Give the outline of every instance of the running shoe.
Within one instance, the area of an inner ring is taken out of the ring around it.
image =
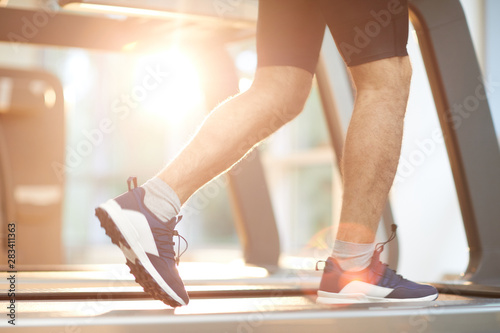
[[[134,176],[127,179],[128,187],[128,192],[108,201],[96,208],[96,214],[102,226],[113,243],[120,247],[126,258],[126,263],[129,267],[137,282],[154,298],[162,301],[166,304],[175,307],[188,304],[189,298],[178,272],[176,265],[178,265],[180,256],[185,250],[179,254],[181,238],[186,241],[175,229],[182,217],[177,216],[166,222],[161,221],[145,206],[144,201],[145,192],[143,188],[137,186],[137,180]],[[174,236],[178,237],[178,247],[177,256],[174,249]]]
[[[344,271],[335,258],[330,257],[325,261],[319,261],[316,265],[316,270],[319,270],[317,265],[321,262],[325,263],[323,274],[318,292],[317,303],[330,304],[364,303],[379,302],[398,302],[431,301],[435,300],[438,296],[438,292],[433,286],[415,283],[404,278],[379,260],[380,254],[383,250],[385,244],[392,240],[395,236],[395,224],[393,228],[393,233],[387,242],[378,244],[374,252],[370,265],[362,271],[356,272]]]

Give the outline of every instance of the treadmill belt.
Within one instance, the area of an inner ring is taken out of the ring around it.
[[[189,305],[175,309],[155,300],[110,300],[22,301],[16,301],[18,317],[16,331],[58,332],[67,328],[78,328],[78,332],[135,332],[142,330],[149,332],[285,332],[289,333],[300,332],[387,332],[391,331],[404,332],[494,332],[500,330],[500,300],[488,299],[469,299],[459,296],[454,296],[454,301],[440,300],[433,302],[364,304],[346,305],[321,305],[315,303],[315,297],[292,297],[215,298],[192,299]],[[9,303],[2,301],[0,305],[3,309]],[[8,327],[4,320],[0,326]]]
[[[80,332],[135,332],[140,330],[163,332],[287,332],[383,332],[491,332],[500,331],[500,305],[499,288],[481,286],[440,284],[436,286],[442,291],[436,302],[420,302],[325,305],[316,303],[316,290],[319,283],[319,276],[294,276],[289,274],[258,278],[247,278],[224,280],[186,280],[186,286],[191,298],[188,306],[173,308],[157,300],[153,300],[135,283],[129,274],[117,279],[102,272],[23,272],[19,275],[16,293],[17,332],[34,331],[44,333],[62,332],[74,328]],[[1,294],[0,307],[5,309],[9,304],[7,295]],[[2,332],[12,327],[5,320],[0,322]],[[488,297],[469,296],[474,289]],[[1,281],[0,285],[3,289],[6,283]]]

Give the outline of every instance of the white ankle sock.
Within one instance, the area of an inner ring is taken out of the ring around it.
[[[334,244],[333,252],[332,253],[332,257],[336,259],[343,270],[350,271],[360,271],[364,269],[369,266],[375,249],[375,243],[354,243],[342,241],[337,239]]]
[[[172,188],[166,183],[157,177],[154,177],[141,186],[145,191],[144,203],[148,209],[162,221],[166,222],[177,215],[180,211],[181,205],[179,198]]]

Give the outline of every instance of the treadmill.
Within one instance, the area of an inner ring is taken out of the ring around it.
[[[470,251],[469,265],[461,281],[454,283],[433,283],[441,294],[435,302],[337,305],[316,304],[315,295],[321,273],[304,277],[297,271],[279,268],[279,238],[258,152],[254,150],[255,157],[245,161],[240,173],[229,176],[230,191],[237,214],[236,223],[242,239],[245,263],[256,266],[248,270],[265,268],[269,273],[267,277],[251,278],[252,272],[232,280],[201,280],[195,276],[188,277],[185,282],[191,300],[188,306],[173,309],[149,297],[127,272],[125,265],[114,267],[72,267],[37,270],[35,266],[16,273],[18,277],[16,292],[16,327],[8,323],[8,315],[0,323],[2,330],[49,332],[133,332],[141,330],[187,332],[302,332],[309,330],[328,332],[335,330],[350,332],[500,332],[500,246],[496,240],[500,233],[500,206],[496,202],[500,195],[500,152],[487,100],[481,100],[473,114],[458,126],[450,120],[455,116],[452,105],[462,103],[469,96],[474,96],[480,71],[463,11],[459,0],[410,0],[410,18],[416,30],[444,136],[456,187]],[[209,31],[221,37],[219,43],[251,36],[255,33],[255,12],[237,11],[217,12],[209,1],[201,0],[186,2],[182,12],[178,12],[172,4],[149,1],[140,5],[142,9],[163,13],[161,17],[147,18],[130,17],[119,21],[93,13],[77,14],[67,11],[73,5],[91,3],[85,0],[73,2],[65,0],[46,26],[24,42],[43,45],[86,48],[114,52],[122,50],[125,45],[138,41],[140,49],[146,50],[158,41],[150,32],[168,30],[169,25],[186,27],[186,39],[196,40],[199,33]],[[316,76],[324,112],[335,154],[340,157],[343,145],[342,129],[326,61],[321,57]],[[11,42],[13,34],[22,36],[23,17],[33,17],[41,9],[0,7],[0,42]],[[10,302],[8,279],[1,280],[0,308],[7,310]],[[4,195],[1,202],[3,212],[2,222],[10,221],[8,196]],[[390,243],[389,263],[397,265],[397,244]],[[389,203],[383,217],[384,225],[389,226],[393,221]],[[3,171],[0,184],[9,183],[8,175]],[[123,6],[132,6],[138,2],[126,0]],[[110,5],[111,0],[96,1],[102,5]],[[38,72],[40,80],[52,80]],[[4,267],[5,276],[9,277],[9,267]],[[55,94],[61,94],[62,90],[55,88]],[[186,267],[192,263],[180,263]]]

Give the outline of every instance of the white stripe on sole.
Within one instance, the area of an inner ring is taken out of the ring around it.
[[[436,299],[438,295],[436,294],[431,295],[419,298],[407,298],[403,299],[389,298],[385,298],[369,296],[361,293],[353,294],[331,293],[323,291],[317,291],[317,303],[326,304],[343,304],[366,303],[393,302],[411,302],[432,301]]]
[[[391,288],[383,287],[360,281],[355,280],[350,282],[341,289],[338,294],[358,295],[356,294],[369,295],[372,297],[379,298],[383,298],[390,294],[395,289]]]

